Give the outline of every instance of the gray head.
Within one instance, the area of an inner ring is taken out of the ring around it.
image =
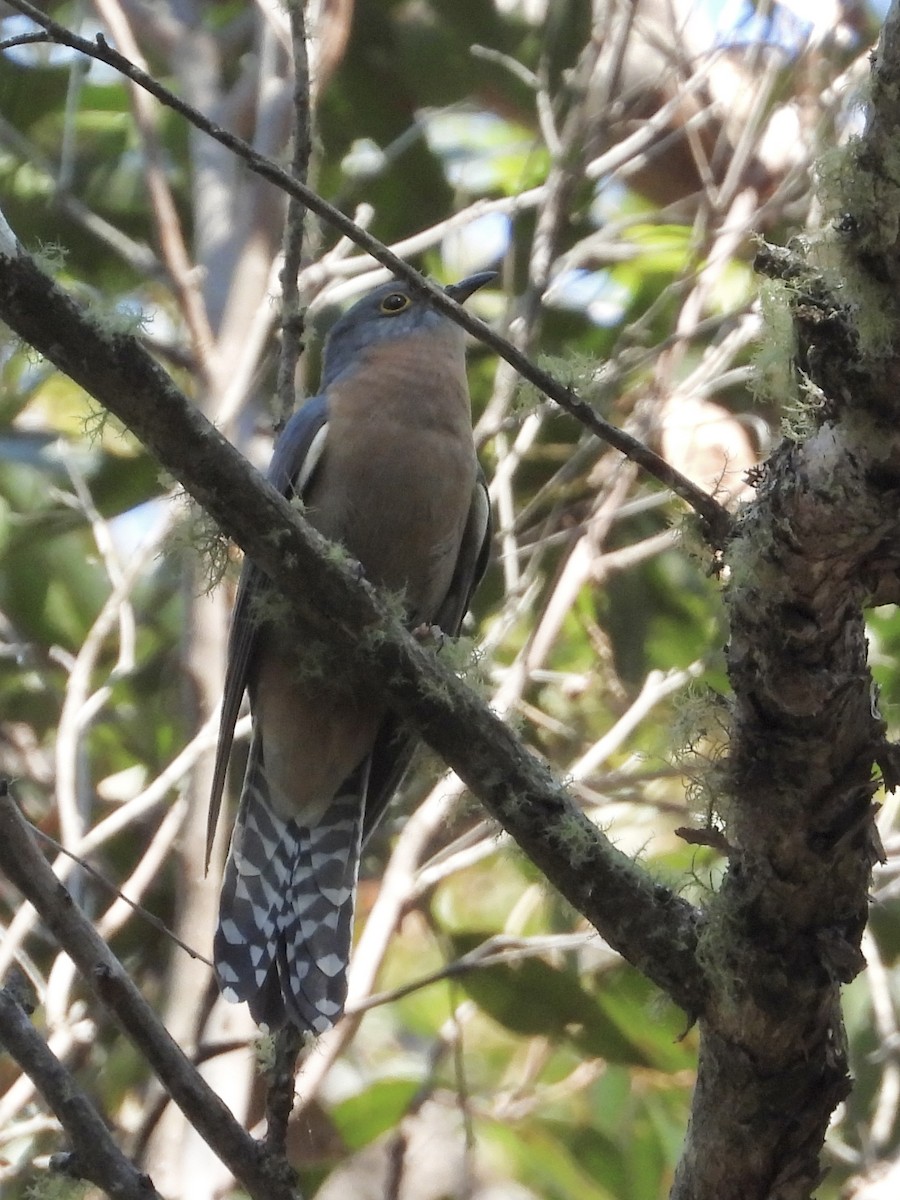
[[[325,390],[348,366],[355,364],[367,348],[386,339],[400,338],[432,328],[436,332],[458,330],[461,338],[462,332],[449,318],[432,307],[425,297],[413,292],[407,283],[395,279],[383,284],[355,303],[332,327],[325,345],[320,389]],[[477,290],[495,278],[497,273],[488,271],[474,274],[444,288],[445,292],[461,304]]]

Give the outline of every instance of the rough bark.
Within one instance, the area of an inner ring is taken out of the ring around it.
[[[690,1129],[672,1196],[679,1200],[806,1200],[822,1175],[820,1150],[832,1111],[850,1089],[839,989],[865,966],[860,949],[871,866],[881,852],[873,822],[876,763],[891,787],[897,775],[868,668],[863,609],[872,596],[895,599],[900,479],[896,353],[900,173],[891,171],[900,145],[900,10],[895,3],[887,19],[873,73],[872,105],[867,130],[832,162],[825,202],[835,221],[814,252],[763,250],[758,267],[783,283],[794,322],[794,374],[813,430],[801,441],[785,441],[766,465],[728,550],[729,672],[734,691],[732,733],[724,811],[731,852],[727,878],[708,911],[698,950],[711,997],[701,1022],[702,1050]]]
[[[831,1113],[850,1088],[840,1005],[840,984],[853,978],[863,965],[860,947],[871,867],[876,855],[873,761],[885,758],[884,727],[873,706],[862,614],[867,564],[896,522],[898,496],[894,486],[872,482],[866,445],[827,425],[801,446],[785,444],[768,464],[759,497],[746,514],[728,556],[735,575],[728,594],[731,630],[727,659],[735,697],[725,810],[731,861],[722,888],[709,907],[697,954],[706,972],[711,998],[701,1023],[702,1047],[691,1125],[673,1197],[800,1200],[811,1195],[821,1173],[819,1156]]]

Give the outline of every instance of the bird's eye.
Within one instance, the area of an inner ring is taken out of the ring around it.
[[[395,315],[405,310],[411,303],[411,299],[403,293],[395,292],[385,296],[380,305],[380,311],[386,315]]]

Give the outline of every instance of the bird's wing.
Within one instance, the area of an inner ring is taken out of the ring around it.
[[[485,572],[490,554],[492,526],[490,501],[485,477],[480,467],[453,577],[446,596],[433,622],[452,638],[458,635],[473,594]],[[400,719],[390,712],[381,725],[372,753],[362,837],[365,842],[381,818],[409,765],[419,739],[409,734]]]
[[[479,469],[453,577],[447,594],[437,613],[434,623],[452,637],[457,637],[474,592],[485,572],[490,554],[492,528],[491,509],[487,484],[483,472]]]
[[[264,573],[249,559],[245,558],[231,622],[225,683],[208,818],[206,861],[208,865],[220,809],[235,727],[246,688],[257,636],[258,618],[254,610],[259,589],[265,578]],[[291,418],[277,442],[267,473],[267,480],[286,496],[304,496],[321,457],[327,435],[328,423],[327,396],[320,394],[307,401]]]

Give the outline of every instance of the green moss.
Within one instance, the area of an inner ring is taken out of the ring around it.
[[[325,556],[328,561],[336,565],[347,566],[354,564],[356,560],[349,553],[343,545],[337,542],[328,541],[326,545],[325,552]]]
[[[868,276],[860,276],[855,288],[859,302],[856,325],[859,338],[860,355],[885,359],[893,354],[894,340],[896,333],[898,314],[894,295],[891,290],[877,283]]]
[[[190,556],[199,560],[204,594],[209,594],[220,584],[229,567],[231,560],[229,539],[210,515],[198,505],[184,492],[178,497],[185,502],[185,517],[174,529],[169,541],[169,550],[177,556]]]
[[[92,447],[99,443],[111,418],[111,413],[105,408],[88,398],[84,417],[82,423],[82,429],[85,438]]]
[[[828,230],[814,245],[814,257],[823,270],[835,276],[835,293],[840,286],[841,301],[854,313],[861,354],[883,358],[892,353],[898,317],[895,289],[877,278],[874,269],[868,269],[867,260],[893,256],[900,236],[900,148],[892,139],[880,139],[877,156],[857,138],[822,155],[816,166],[817,192]]]
[[[436,677],[421,680],[420,689],[424,699],[431,698],[442,704],[450,704],[452,697],[449,687],[442,679]]]
[[[380,598],[388,610],[391,618],[399,623],[405,623],[407,616],[406,598],[405,593],[402,589],[394,591],[381,589],[379,593]]]
[[[91,1186],[87,1181],[75,1179],[60,1173],[48,1172],[41,1176],[27,1187],[25,1194],[26,1200],[82,1200]]]
[[[258,1071],[264,1075],[270,1074],[276,1065],[276,1034],[260,1032],[252,1042],[252,1047]]]
[[[726,557],[728,592],[730,597],[740,597],[741,603],[774,590],[779,586],[782,575],[776,560],[775,531],[768,521],[744,519],[740,527],[739,534],[729,544]]]
[[[270,587],[264,586],[256,589],[250,599],[250,609],[253,620],[258,624],[288,625],[292,618],[292,608],[290,602],[280,592]]]
[[[676,520],[675,531],[678,545],[688,559],[697,564],[709,575],[717,575],[721,568],[721,561],[710,546],[703,533],[701,520],[692,509],[684,509]]]
[[[782,434],[791,440],[800,441],[811,435],[818,427],[828,400],[819,387],[804,372],[797,370],[798,387],[791,395],[786,397],[782,407]]]
[[[594,854],[598,844],[598,830],[578,811],[564,813],[554,828],[554,837],[573,866],[581,866]]]
[[[760,303],[763,327],[753,361],[752,392],[758,401],[773,401],[781,406],[799,398],[794,368],[797,346],[791,307],[796,295],[794,288],[779,280],[766,280],[760,287]]]
[[[277,549],[289,534],[289,530],[284,526],[278,525],[267,530],[263,536],[265,540]]]
[[[718,1003],[734,1001],[742,985],[735,974],[733,958],[735,939],[726,907],[717,894],[710,897],[705,909],[705,918],[701,935],[697,944],[697,963],[709,981],[711,994],[715,995]]]
[[[380,591],[379,597],[389,610],[390,619],[388,623],[379,623],[367,626],[361,633],[362,649],[370,651],[377,651],[392,634],[392,622],[399,624],[405,623],[406,613],[403,592]]]
[[[578,393],[581,398],[592,404],[602,406],[604,401],[608,400],[614,389],[614,382],[610,377],[609,367],[604,362],[598,369],[598,361],[595,355],[573,353],[565,356],[539,355],[537,361],[538,366],[567,388]],[[517,392],[514,410],[519,416],[525,416],[541,407],[547,400],[544,392],[529,382],[523,382]],[[617,373],[615,383],[620,381]]]
[[[729,805],[727,794],[727,757],[731,728],[731,714],[729,704],[723,696],[702,685],[693,685],[676,699],[672,736],[674,747],[673,760],[686,777],[685,795],[689,811],[710,829],[726,816]]]
[[[39,248],[33,252],[32,256],[36,265],[46,274],[55,278],[64,270],[67,254],[66,247],[58,243],[47,242],[40,244]]]

